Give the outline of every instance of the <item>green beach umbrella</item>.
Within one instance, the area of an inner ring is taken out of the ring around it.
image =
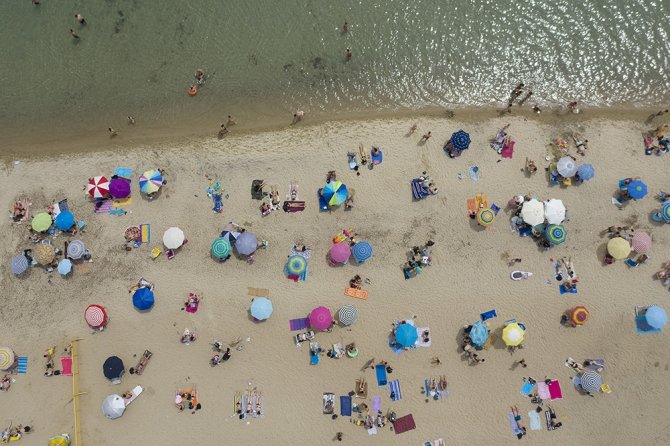
[[[230,254],[232,248],[228,240],[220,237],[214,240],[211,246],[211,252],[216,258],[221,260],[227,258]]]
[[[554,245],[558,245],[564,242],[567,234],[564,227],[561,225],[549,225],[546,229],[545,234],[549,242]]]
[[[43,212],[36,215],[35,216],[32,221],[32,229],[37,232],[42,232],[48,230],[51,226],[53,222],[51,215],[45,212]]]
[[[305,270],[307,265],[305,258],[298,255],[296,255],[289,258],[287,264],[287,271],[291,274],[298,275],[302,274]]]

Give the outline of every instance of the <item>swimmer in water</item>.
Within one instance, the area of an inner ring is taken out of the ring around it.
[[[204,70],[200,69],[197,69],[195,73],[195,77],[197,81],[198,85],[202,85],[204,83],[205,79],[205,74]]]
[[[347,21],[345,21],[342,28],[343,33],[347,33],[349,29],[349,25]]]
[[[70,29],[70,33],[72,37],[76,40],[79,40],[80,38],[78,34],[72,29]]]
[[[232,115],[228,115],[228,119],[226,123],[226,126],[230,127],[229,126],[235,125],[238,123],[233,119]]]
[[[350,60],[352,57],[352,53],[350,49],[351,48],[347,48],[345,52],[345,56],[347,60]]]
[[[86,25],[87,23],[84,17],[83,16],[79,14],[75,14],[74,16],[78,23],[82,25]]]
[[[135,125],[136,122],[134,117],[133,116],[129,116],[127,117],[128,123],[128,125]]]
[[[110,127],[108,129],[110,136],[110,137],[114,137],[118,135],[118,131]]]

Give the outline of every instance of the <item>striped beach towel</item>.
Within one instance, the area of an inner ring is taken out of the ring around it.
[[[140,225],[141,235],[141,242],[144,243],[149,243],[150,241],[150,235],[151,231],[150,228],[150,224],[142,224]]]
[[[401,400],[402,396],[399,381],[400,380],[394,380],[390,382],[389,381],[388,387],[390,394],[390,399],[393,401]]]
[[[17,373],[20,374],[27,374],[28,361],[28,357],[23,356],[18,358],[18,362]]]
[[[95,207],[95,213],[105,214],[109,212],[112,208],[112,200],[108,199],[102,201],[102,203],[100,207]]]
[[[290,331],[297,331],[302,330],[308,328],[310,328],[309,319],[307,318],[300,318],[298,319],[293,319],[289,321],[290,325]]]

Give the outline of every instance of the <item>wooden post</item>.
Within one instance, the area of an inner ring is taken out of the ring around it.
[[[78,342],[82,339],[78,338],[73,340],[70,345],[71,347],[72,364],[73,382],[73,400],[74,422],[74,446],[82,446],[81,439],[81,429],[79,417],[80,407],[80,402],[79,398],[81,394],[79,390],[79,384],[78,380],[79,376],[78,355]]]

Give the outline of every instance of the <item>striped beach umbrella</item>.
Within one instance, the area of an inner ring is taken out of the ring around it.
[[[254,253],[257,249],[258,245],[258,240],[256,236],[252,233],[248,232],[242,232],[238,237],[235,243],[235,247],[240,255],[250,255]]]
[[[300,275],[304,273],[307,267],[307,263],[304,257],[297,255],[289,257],[287,264],[287,271],[291,274],[296,275]]]
[[[332,246],[329,251],[329,257],[333,262],[338,263],[344,264],[348,261],[351,254],[351,249],[348,243],[343,242],[337,243]]]
[[[58,229],[62,231],[68,231],[73,227],[75,223],[75,219],[74,215],[71,211],[68,210],[60,212],[55,219],[55,224]]]
[[[661,209],[660,214],[662,219],[667,222],[670,222],[670,200],[664,202]]]
[[[250,312],[253,317],[258,320],[265,320],[269,318],[273,311],[273,307],[272,302],[268,299],[264,297],[258,297],[253,300],[250,308]]]
[[[222,260],[226,258],[230,255],[232,248],[229,242],[223,238],[219,237],[214,240],[211,246],[211,251],[213,256],[218,259]]]
[[[647,193],[647,187],[645,183],[639,180],[635,180],[628,184],[626,189],[630,197],[634,199],[642,199]]]
[[[571,310],[570,315],[570,319],[574,325],[583,325],[589,318],[590,314],[588,310],[583,306],[576,306]]]
[[[58,271],[62,276],[65,276],[69,274],[72,270],[72,261],[66,258],[59,261],[57,269]]]
[[[357,307],[351,304],[346,304],[339,309],[338,314],[338,320],[344,325],[348,326],[353,324],[357,320],[358,316],[358,311]]]
[[[93,198],[103,198],[109,194],[109,181],[106,177],[102,176],[97,176],[90,179],[87,187],[87,191],[91,196]]]
[[[644,254],[648,252],[651,248],[652,244],[652,240],[650,235],[643,231],[636,231],[631,241],[633,250],[640,254]]]
[[[15,355],[12,349],[2,346],[0,349],[0,370],[5,371],[10,368],[14,364],[15,360]]]
[[[139,180],[140,191],[146,194],[149,194],[157,192],[163,184],[164,179],[161,173],[157,169],[153,169],[143,173],[140,177]]]
[[[415,344],[415,343],[418,338],[417,328],[410,324],[404,323],[399,325],[396,329],[395,333],[395,337],[397,344],[403,347],[410,347]]]
[[[578,169],[575,161],[572,157],[568,156],[563,156],[565,157],[560,158],[557,163],[556,168],[559,174],[565,178],[569,178],[574,176],[577,172]]]
[[[520,345],[523,341],[525,336],[525,331],[518,323],[514,322],[509,324],[504,327],[502,334],[502,338],[507,346],[516,346]]]
[[[38,263],[42,265],[48,265],[54,260],[55,256],[55,252],[54,248],[51,244],[41,243],[35,247],[34,251],[34,256]]]
[[[182,246],[184,242],[185,238],[184,232],[180,228],[176,227],[169,227],[165,232],[163,236],[163,242],[166,248],[171,249],[176,249]]]
[[[348,191],[346,185],[340,181],[330,181],[323,189],[323,197],[326,202],[330,206],[338,206],[345,202],[348,197]]]
[[[480,225],[487,226],[493,223],[495,219],[495,214],[493,210],[489,208],[485,208],[479,210],[477,214],[477,221]]]
[[[358,263],[362,263],[372,257],[373,251],[372,247],[369,243],[364,241],[357,242],[351,249],[352,254]]]
[[[131,190],[130,183],[128,180],[119,177],[114,179],[110,181],[109,186],[109,192],[112,197],[119,199],[126,198],[131,195]]]
[[[24,273],[29,267],[29,263],[27,258],[22,253],[13,257],[11,261],[11,269],[13,274],[19,275]]]
[[[602,377],[597,371],[593,370],[588,370],[581,375],[580,380],[582,389],[586,392],[591,393],[597,393],[600,389],[602,385]]]
[[[86,308],[84,316],[86,322],[91,328],[98,329],[107,325],[107,314],[105,308],[97,304],[91,304]]]
[[[549,242],[554,245],[558,245],[564,242],[566,239],[567,234],[565,228],[561,225],[550,225],[545,229],[545,234]]]
[[[631,247],[628,241],[621,237],[615,237],[610,240],[607,245],[607,250],[610,255],[615,259],[619,260],[627,258],[631,251]]]
[[[333,322],[333,318],[331,313],[329,309],[323,306],[321,306],[312,310],[312,311],[309,315],[309,321],[312,328],[320,330],[325,330],[331,327]]]
[[[53,223],[52,216],[46,212],[42,212],[35,215],[32,221],[32,229],[37,232],[43,232],[49,229]]]
[[[456,150],[460,152],[461,151],[468,149],[471,142],[470,135],[463,130],[460,130],[454,133],[453,133],[450,139],[451,146]]]
[[[77,260],[83,256],[85,252],[85,247],[83,241],[79,240],[72,240],[68,245],[67,252],[67,256],[72,259]]]

